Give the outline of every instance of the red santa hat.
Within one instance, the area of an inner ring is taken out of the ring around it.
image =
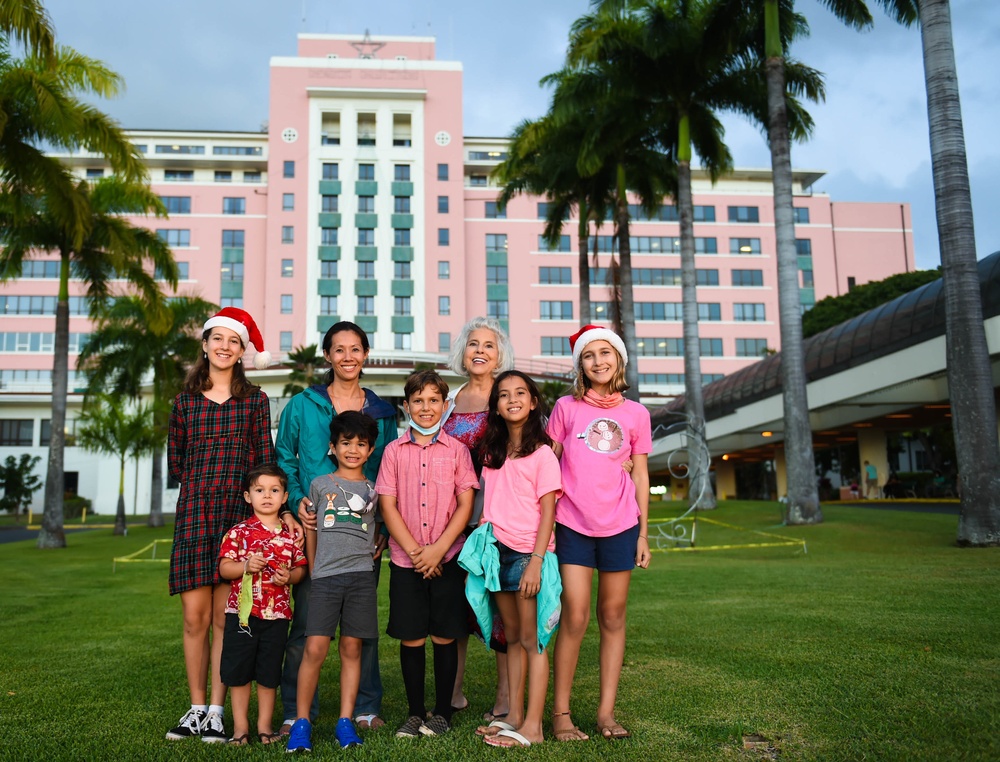
[[[237,333],[240,337],[244,348],[252,346],[256,353],[253,358],[253,366],[258,369],[263,369],[268,366],[272,358],[271,354],[265,350],[262,336],[254,320],[249,313],[241,309],[233,307],[226,307],[207,320],[202,329],[207,331],[214,327],[224,327]]]
[[[602,340],[606,341],[614,347],[622,358],[623,366],[628,364],[628,355],[623,341],[621,337],[606,327],[588,324],[572,335],[569,339],[573,359],[574,367],[579,367],[580,357],[583,351],[588,344],[594,341]]]

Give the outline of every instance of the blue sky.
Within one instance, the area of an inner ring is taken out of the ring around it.
[[[199,0],[174,0],[169,4],[116,0],[47,0],[60,41],[106,63],[126,78],[126,94],[101,106],[125,127],[257,130],[267,118],[269,57],[294,54],[299,32],[436,36],[438,57],[463,62],[466,135],[506,135],[519,120],[543,114],[549,95],[537,85],[541,77],[561,67],[570,23],[589,8],[589,0],[506,0],[500,4],[473,0]],[[817,127],[810,142],[792,147],[794,167],[828,172],[816,188],[840,200],[909,202],[913,207],[917,267],[934,267],[939,264],[919,31],[892,24],[870,0],[876,20],[873,31],[858,33],[841,26],[818,0],[799,0],[797,6],[809,19],[813,35],[796,46],[791,53],[826,74],[827,102],[811,108]],[[1000,119],[1000,82],[995,55],[1000,32],[1000,4],[993,0],[955,0],[952,8],[957,59],[980,259],[1000,248],[1000,143],[994,138]],[[738,166],[768,167],[770,158],[759,132],[735,118],[726,118],[727,139]]]

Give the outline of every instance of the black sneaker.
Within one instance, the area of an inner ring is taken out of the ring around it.
[[[395,738],[419,738],[423,720],[418,716],[410,716],[397,730],[395,734]]]
[[[205,720],[206,714],[204,711],[192,708],[181,718],[177,726],[167,732],[165,738],[168,740],[182,740],[201,735],[201,727]]]
[[[201,730],[201,737],[203,742],[210,743],[222,743],[229,740],[224,728],[222,715],[216,712],[209,712],[202,723]]]
[[[437,736],[442,735],[450,730],[450,723],[442,715],[432,715],[421,724],[419,728],[419,732],[424,735],[431,736]]]

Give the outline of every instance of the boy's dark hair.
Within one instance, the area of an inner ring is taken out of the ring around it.
[[[404,397],[408,401],[411,396],[420,392],[427,386],[432,385],[436,387],[443,398],[447,398],[449,391],[448,385],[434,369],[415,371],[407,378],[404,388]]]
[[[523,381],[535,406],[530,412],[523,426],[520,446],[513,456],[523,457],[531,454],[542,445],[552,446],[553,442],[545,430],[545,415],[544,404],[537,384],[526,374],[517,370],[509,370],[501,373],[494,381],[488,404],[488,415],[485,435],[479,446],[479,454],[484,466],[494,469],[500,469],[508,456],[509,432],[506,422],[499,414],[498,407],[501,382],[512,377],[517,378]]]
[[[245,483],[245,491],[249,491],[250,487],[262,476],[278,477],[283,491],[287,492],[288,484],[288,477],[285,471],[276,463],[265,463],[251,469],[247,475]]]
[[[378,438],[378,424],[372,417],[359,411],[347,411],[337,415],[332,420],[330,426],[330,442],[335,445],[340,438],[352,439],[356,437],[363,441],[367,441],[370,448],[374,448]]]

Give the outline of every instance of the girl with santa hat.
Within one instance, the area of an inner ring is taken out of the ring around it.
[[[253,468],[277,460],[271,434],[270,404],[266,395],[246,378],[242,362],[245,352],[252,347],[255,368],[266,368],[271,356],[264,349],[262,337],[252,317],[241,309],[226,307],[204,323],[202,353],[187,375],[183,391],[176,397],[169,422],[168,463],[170,476],[180,483],[169,575],[170,595],[180,594],[183,617],[183,647],[192,707],[165,736],[172,741],[197,736],[206,742],[222,742],[227,739],[222,720],[226,690],[218,675],[229,583],[218,576],[218,552],[225,532],[253,513],[243,497],[245,475]],[[212,667],[211,702],[205,700],[209,663]]]

